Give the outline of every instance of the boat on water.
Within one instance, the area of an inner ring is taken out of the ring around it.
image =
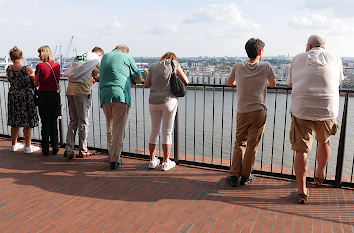
[[[0,78],[5,78],[6,76],[6,70],[9,65],[10,65],[9,60],[7,56],[6,55],[4,61],[0,61]]]

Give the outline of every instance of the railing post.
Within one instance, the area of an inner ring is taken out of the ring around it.
[[[178,109],[177,107],[176,116],[175,114],[174,131],[174,161],[175,161],[177,165],[179,161],[179,140],[178,123]]]
[[[60,116],[58,117],[59,127],[59,143],[62,148],[64,144],[64,131],[63,124],[63,120],[62,116]]]
[[[345,142],[346,133],[347,115],[348,103],[349,93],[347,90],[346,92],[344,104],[342,120],[340,135],[338,148],[337,161],[335,179],[334,186],[337,187],[341,187],[342,180],[343,164],[344,160]]]

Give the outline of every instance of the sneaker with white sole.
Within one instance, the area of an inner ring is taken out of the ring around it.
[[[29,147],[25,147],[24,152],[24,153],[28,154],[32,153],[36,151],[39,151],[40,149],[40,147],[31,145]]]
[[[21,149],[24,148],[24,145],[20,143],[16,143],[16,144],[11,146],[10,149],[11,152],[13,152]]]
[[[169,160],[167,162],[163,162],[162,165],[161,170],[163,171],[167,171],[175,167],[176,165],[177,164],[173,161]]]
[[[156,157],[155,156],[153,161],[149,161],[148,169],[149,168],[150,169],[154,169],[160,164],[160,160]]]

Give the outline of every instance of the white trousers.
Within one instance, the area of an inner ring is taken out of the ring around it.
[[[150,104],[149,106],[151,118],[151,129],[152,127],[149,143],[152,144],[158,144],[158,139],[161,128],[162,126],[162,144],[172,144],[172,134],[174,123],[176,113],[178,105],[178,102],[176,98],[174,98],[169,101],[163,104]]]

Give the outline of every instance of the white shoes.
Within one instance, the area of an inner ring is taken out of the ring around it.
[[[36,146],[30,145],[29,147],[25,147],[24,149],[24,153],[28,154],[32,153],[36,151],[39,151],[40,149],[41,148]]]
[[[149,168],[150,169],[154,169],[160,164],[160,160],[156,157],[155,156],[153,161],[149,161],[148,169]]]
[[[163,162],[162,165],[161,170],[163,171],[167,171],[175,167],[176,165],[176,163],[175,162],[168,159],[167,162]]]
[[[20,143],[16,143],[16,144],[11,146],[10,149],[11,152],[14,152],[23,148],[24,148],[24,145]]]

